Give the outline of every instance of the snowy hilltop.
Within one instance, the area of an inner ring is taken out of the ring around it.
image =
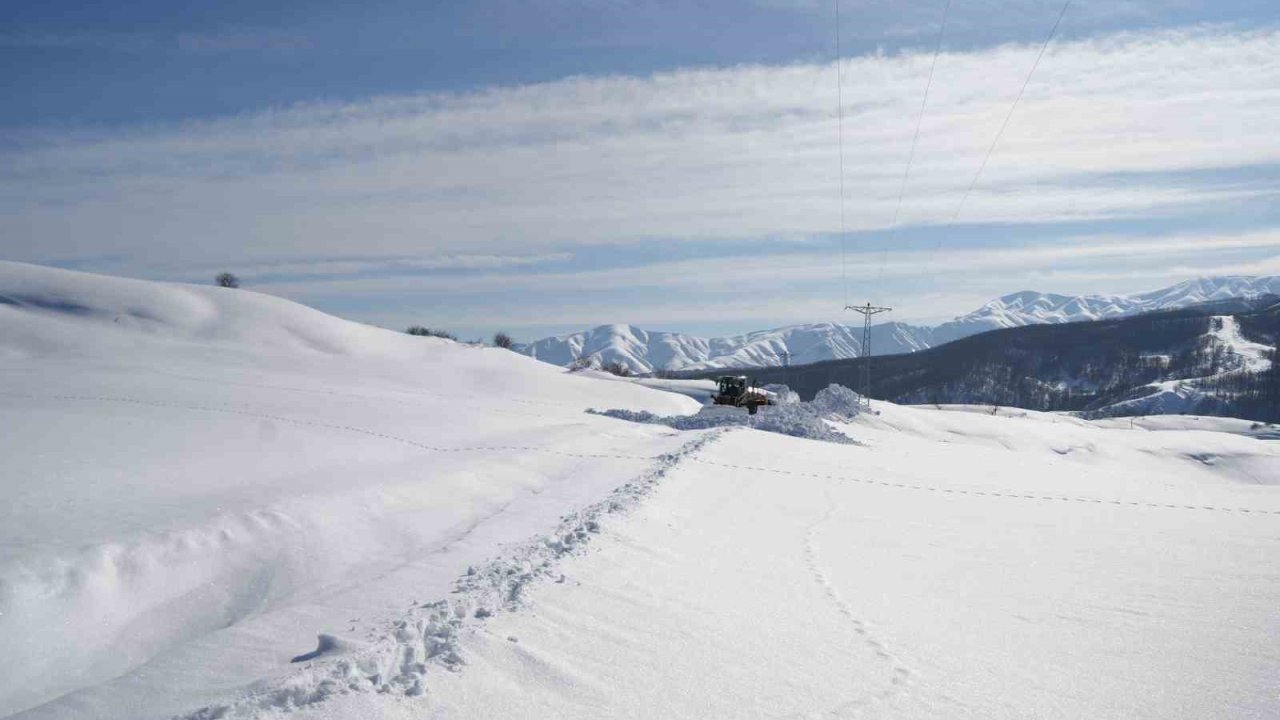
[[[567,366],[583,357],[600,366],[618,362],[637,374],[664,370],[769,367],[806,364],[861,356],[861,327],[832,322],[791,326],[717,338],[707,338],[681,333],[648,331],[629,325],[603,325],[587,331],[542,339],[519,347],[523,352],[551,364]],[[1255,277],[1231,276],[1191,280],[1158,290],[1134,294],[1070,296],[1026,291],[1005,295],[951,321],[931,327],[892,322],[872,327],[872,345],[876,355],[914,352],[990,330],[1046,323],[1062,323],[1114,318],[1151,311],[1176,309],[1227,298],[1250,298],[1280,293],[1280,276]]]

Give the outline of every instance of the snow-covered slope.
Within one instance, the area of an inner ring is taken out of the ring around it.
[[[289,659],[314,645],[317,631],[364,631],[420,594],[445,595],[452,580],[498,547],[553,525],[565,511],[601,496],[683,441],[664,428],[626,426],[584,412],[597,404],[680,414],[699,407],[693,399],[628,384],[585,379],[514,353],[416,337],[351,323],[287,301],[246,291],[141,282],[0,262],[0,601],[0,718],[30,708],[29,717],[164,717],[217,698],[259,678],[291,670]]]
[[[583,332],[543,339],[520,347],[522,351],[554,365],[567,365],[580,358],[592,358],[598,365],[619,362],[634,372],[645,373],[660,370],[689,370],[726,367],[775,367],[789,362],[794,365],[860,356],[862,327],[832,323],[791,326],[720,338],[705,338],[679,333],[646,331],[629,325],[605,325]],[[1118,317],[1157,310],[1170,310],[1227,298],[1251,298],[1280,293],[1280,276],[1256,277],[1230,276],[1186,281],[1161,290],[1127,295],[1092,295],[1072,296],[1023,291],[998,298],[969,313],[934,328],[889,322],[873,327],[872,347],[877,355],[912,352],[990,330],[1034,324],[1074,322]]]

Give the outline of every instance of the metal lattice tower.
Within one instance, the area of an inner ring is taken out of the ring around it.
[[[887,307],[872,306],[869,302],[861,306],[846,306],[845,310],[851,310],[864,315],[864,325],[862,341],[862,350],[864,355],[862,397],[865,406],[869,409],[870,405],[871,373],[871,320],[873,316],[885,312],[889,312],[893,308]]]

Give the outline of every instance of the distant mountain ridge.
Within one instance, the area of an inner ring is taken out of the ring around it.
[[[1266,295],[1254,298],[1216,300],[1184,307],[1060,325],[1035,323],[975,335],[919,352],[874,359],[869,396],[902,404],[946,404],[1006,406],[1042,411],[1072,411],[1091,417],[1173,414],[1219,415],[1268,422],[1280,421],[1280,363],[1275,362],[1275,347],[1280,338],[1280,295]],[[783,383],[807,400],[832,383],[862,389],[867,359],[853,358],[791,368],[757,368],[752,375],[762,384]],[[708,369],[690,375],[712,377],[719,371]]]
[[[796,365],[862,356],[860,326],[827,322],[783,327],[718,338],[705,338],[689,334],[649,331],[626,324],[604,325],[582,332],[546,338],[516,348],[547,363],[566,366],[584,357],[597,364],[619,363],[638,373],[719,368],[742,368]],[[871,343],[874,355],[915,352],[986,331],[1020,326],[1109,319],[1158,310],[1172,310],[1229,298],[1251,298],[1280,293],[1280,276],[1223,276],[1190,280],[1146,293],[1074,296],[1030,291],[1017,292],[994,299],[974,311],[937,326],[920,326],[894,322],[873,326]]]

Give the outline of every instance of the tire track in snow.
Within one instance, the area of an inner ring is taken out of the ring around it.
[[[322,650],[295,658],[295,662],[311,662],[288,676],[251,689],[228,703],[210,705],[178,716],[174,720],[249,720],[318,704],[340,695],[373,692],[417,697],[428,693],[430,678],[444,672],[463,672],[467,661],[461,653],[462,635],[482,631],[487,617],[522,610],[529,586],[545,581],[563,582],[558,566],[564,558],[582,553],[601,529],[600,521],[609,514],[629,511],[647,497],[673,470],[723,434],[716,430],[701,434],[672,452],[651,458],[654,462],[645,472],[610,492],[604,499],[564,516],[559,526],[548,535],[535,537],[523,545],[503,550],[503,554],[478,567],[472,566],[457,582],[451,598],[413,605],[402,617],[388,624],[383,634],[367,645],[335,656]]]
[[[869,698],[849,700],[827,711],[824,715],[844,716],[849,710],[868,706],[874,702],[886,702],[899,692],[911,679],[914,674],[889,649],[886,644],[873,634],[867,622],[858,616],[831,579],[830,572],[821,561],[817,539],[818,530],[836,514],[836,505],[829,490],[824,490],[826,508],[822,516],[806,527],[803,554],[805,563],[813,577],[837,611],[846,621],[865,646],[880,660],[889,665],[891,674],[889,687]]]
[[[397,435],[361,427],[309,420],[253,410],[228,404],[221,406],[102,395],[18,393],[0,392],[0,397],[78,402],[112,403],[269,420],[289,425],[346,432],[372,439],[402,443],[423,451],[453,453],[471,452],[493,454],[523,451],[577,459],[634,461],[647,463],[664,460],[668,455],[642,455],[612,452],[579,452],[541,447],[514,445],[492,445],[461,447],[440,447]],[[287,515],[269,509],[240,515],[253,531],[278,533],[286,529],[297,534],[305,529]],[[488,513],[474,519],[472,523],[456,532],[450,531],[436,544],[421,551],[418,560],[428,557],[469,535],[478,526],[507,510],[507,503]],[[252,603],[238,603],[237,609],[229,610],[218,620],[225,626],[235,625],[261,608],[260,600]],[[200,544],[231,542],[231,536],[224,529],[214,534],[201,535]],[[178,534],[159,546],[169,551],[181,550],[180,544],[190,540],[191,534]],[[372,581],[416,561],[408,560],[397,565],[389,567],[377,575],[361,577],[353,581],[360,584]],[[228,588],[236,583],[230,576],[217,581]],[[327,593],[343,591],[340,584],[324,588]],[[704,442],[715,434],[709,433],[694,439],[695,443]],[[134,547],[130,546],[121,551],[134,552]]]

